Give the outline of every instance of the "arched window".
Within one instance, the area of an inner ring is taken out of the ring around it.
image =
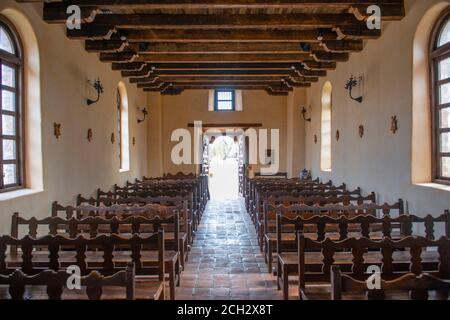
[[[0,15],[0,70],[1,88],[0,111],[2,118],[0,124],[0,169],[2,174],[0,176],[0,192],[24,187],[23,174],[23,167],[24,161],[23,157],[22,112],[22,70],[23,64],[21,43],[17,33],[11,23]]]
[[[450,183],[450,10],[447,9],[438,21],[434,30],[431,44],[430,63],[431,67],[432,109],[433,132],[434,132],[433,138],[434,178],[437,180]]]
[[[129,137],[129,130],[128,99],[126,87],[123,82],[119,82],[118,86],[117,95],[117,110],[118,120],[117,124],[118,132],[118,153],[120,165],[120,171],[122,172],[130,170],[130,160]]]
[[[325,82],[322,93],[322,101],[321,124],[321,171],[331,171],[332,166],[331,165],[331,127],[332,93],[332,86],[330,82]]]

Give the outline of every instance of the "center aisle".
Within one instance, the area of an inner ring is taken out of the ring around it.
[[[282,299],[281,291],[277,290],[275,277],[267,273],[267,267],[258,245],[255,230],[241,198],[237,200],[213,201],[209,202],[203,216],[194,241],[185,270],[182,274],[181,286],[177,289],[176,298],[180,300],[199,300],[222,299],[243,300],[247,299],[256,300]]]

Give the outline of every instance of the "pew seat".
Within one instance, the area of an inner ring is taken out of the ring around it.
[[[156,277],[136,277],[134,283],[134,300],[164,300],[164,282],[159,281]],[[26,286],[23,296],[23,300],[49,300],[46,286],[36,285]],[[83,287],[79,290],[70,290],[63,286],[63,291],[61,295],[61,300],[87,300],[88,298],[86,291],[86,287]],[[102,289],[102,300],[121,300],[125,299],[125,296],[123,288],[115,287],[106,287]],[[0,285],[0,300],[10,300],[11,298],[9,291],[9,287]]]
[[[273,261],[276,256],[277,236],[276,232],[265,234],[265,240],[264,250],[265,260],[268,266],[268,272],[271,273],[273,272]],[[294,251],[296,249],[297,241],[294,233],[282,233],[282,246],[286,248],[292,247]],[[340,238],[339,232],[327,232],[326,237],[334,241],[338,241]],[[370,233],[370,238],[374,240],[381,240],[383,237],[383,233],[380,231],[376,231]],[[362,236],[360,231],[352,232],[348,232],[348,238],[359,238]],[[400,230],[393,230],[392,233],[392,239],[401,239],[401,234]],[[310,239],[317,240],[318,234],[315,232],[311,233],[305,233],[304,235]]]
[[[294,275],[298,275],[299,267],[299,258],[297,252],[285,252],[279,254],[277,259],[278,267],[277,271],[279,272],[277,284],[279,288],[282,288],[286,299],[289,289],[289,276]],[[304,273],[308,274],[309,284],[314,283],[330,282],[329,270],[324,273],[324,268],[328,268],[324,264],[324,255],[320,252],[305,252],[305,268]],[[395,272],[403,273],[410,271],[411,259],[411,255],[408,249],[404,251],[395,251],[392,255],[393,260],[392,263],[395,271],[392,275],[392,279],[398,277]],[[335,252],[333,258],[333,264],[340,266],[342,272],[351,273],[354,259],[353,253],[348,251],[343,252]],[[434,270],[438,269],[440,258],[438,251],[423,251],[421,255],[422,262],[421,262],[423,270]],[[369,266],[382,266],[383,262],[383,254],[379,251],[369,251],[364,254],[364,268],[366,271]],[[364,273],[361,278],[367,279],[368,275]],[[308,292],[304,298],[309,297]]]
[[[179,286],[181,281],[180,260],[180,253],[172,251],[165,251],[164,254],[165,267],[168,277],[170,292],[170,298],[175,300],[175,285]],[[145,269],[154,268],[158,267],[158,252],[154,251],[142,250],[140,259],[142,263],[142,270],[136,268],[136,274],[138,278],[146,273]],[[103,252],[99,251],[86,251],[86,261],[88,269],[102,269],[103,260]],[[49,251],[33,251],[33,267],[36,269],[49,269]],[[76,264],[76,251],[60,251],[58,259],[61,269]],[[130,261],[131,251],[113,251],[113,261],[115,266],[120,268],[126,266]],[[5,259],[7,269],[12,269],[21,268],[22,264],[22,258],[20,252],[16,255],[8,254]]]

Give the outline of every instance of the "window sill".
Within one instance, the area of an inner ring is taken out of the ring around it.
[[[323,172],[330,173],[333,171],[330,169],[328,170],[320,170]]]
[[[17,190],[3,193],[0,193],[0,202],[7,201],[22,197],[29,196],[43,192],[43,190],[37,189],[21,189]]]
[[[430,188],[442,191],[450,192],[450,185],[446,185],[437,183],[417,183],[419,184],[415,184],[415,186],[419,186],[423,187]]]
[[[119,173],[123,173],[128,172],[131,170],[129,169],[119,169]]]

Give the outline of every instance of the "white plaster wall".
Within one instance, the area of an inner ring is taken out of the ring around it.
[[[81,193],[87,196],[92,195],[97,187],[108,189],[115,183],[123,184],[127,179],[133,179],[147,173],[147,132],[145,124],[137,125],[137,107],[147,106],[147,96],[133,85],[122,79],[119,72],[112,72],[109,64],[99,62],[98,55],[86,53],[83,42],[66,38],[63,26],[46,24],[42,19],[42,4],[19,4],[11,0],[1,0],[0,5],[0,12],[7,8],[15,8],[24,14],[32,25],[37,38],[40,56],[41,101],[43,156],[44,191],[33,195],[0,202],[0,234],[9,233],[12,213],[16,211],[27,217],[33,216],[44,217],[49,215],[51,202],[57,200],[64,204],[74,203],[76,194]],[[128,92],[131,171],[119,174],[119,161],[117,153],[117,126],[116,95],[117,85],[121,79],[125,82]],[[95,92],[90,92],[85,80],[101,77],[105,91],[99,103],[88,107],[85,102],[86,94],[95,99]],[[57,140],[53,134],[53,122],[61,123],[63,135]],[[90,144],[86,138],[89,127],[93,129],[93,140]],[[116,143],[112,144],[110,140],[112,131],[116,135]],[[136,136],[136,145],[132,146],[132,136]]]
[[[286,142],[287,146],[286,161],[287,172],[289,177],[298,177],[301,170],[303,170],[305,166],[305,121],[301,112],[302,108],[306,107],[308,111],[306,118],[309,116],[309,110],[306,105],[306,89],[294,89],[294,91],[290,93],[287,99],[287,110],[286,121],[287,125],[286,132]]]
[[[383,34],[380,40],[368,40],[362,53],[352,54],[349,62],[338,64],[338,68],[307,91],[307,103],[312,105],[312,123],[306,125],[306,166],[312,170],[313,175],[326,179],[330,178],[337,184],[345,181],[351,189],[360,185],[365,192],[376,191],[380,201],[394,202],[400,197],[406,200],[410,212],[420,215],[431,214],[439,214],[450,207],[450,192],[429,187],[413,185],[411,175],[412,133],[412,82],[413,68],[412,57],[413,41],[417,25],[430,7],[443,1],[433,0],[405,0],[407,15],[401,22],[392,22],[383,26]],[[320,128],[321,96],[323,84],[328,80],[332,81],[333,89],[332,125],[332,173],[320,172]],[[356,76],[365,75],[364,93],[364,102],[360,104],[349,99],[348,93],[344,88],[347,80],[352,74]],[[391,118],[395,114],[399,120],[399,131],[395,135],[390,132]],[[365,125],[365,136],[361,139],[358,135],[358,125]],[[336,130],[340,130],[340,140],[336,142],[335,135]],[[314,133],[319,137],[318,143],[314,144]]]

